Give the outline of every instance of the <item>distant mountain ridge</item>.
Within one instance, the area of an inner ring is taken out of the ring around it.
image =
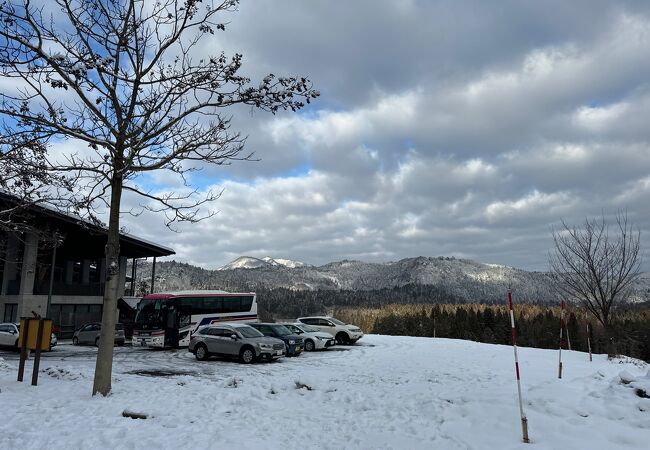
[[[527,302],[555,302],[558,298],[548,274],[493,264],[485,264],[470,260],[451,257],[424,257],[406,258],[395,262],[381,263],[370,263],[346,260],[330,263],[320,266],[313,266],[287,260],[243,256],[216,270],[209,270],[176,261],[160,262],[156,265],[156,291],[190,289],[223,289],[229,291],[254,291],[258,289],[286,288],[292,290],[345,290],[368,291],[412,285],[432,285],[440,288],[467,302],[501,302],[511,287],[516,299]],[[650,297],[650,277],[646,272],[637,284],[637,301],[647,301]],[[138,266],[137,280],[147,283],[151,280],[151,263],[141,262]]]
[[[262,259],[248,256],[241,256],[216,270],[253,269],[262,267],[277,266],[283,266],[289,268],[301,267],[305,265],[304,263],[285,259],[275,259],[267,256]]]

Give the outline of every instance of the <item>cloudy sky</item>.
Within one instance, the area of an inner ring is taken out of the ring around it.
[[[640,228],[647,262],[650,239],[650,7],[649,1],[513,1],[355,0],[334,3],[330,0],[243,0],[239,11],[230,15],[226,33],[218,33],[205,47],[205,53],[242,52],[245,72],[255,78],[268,73],[309,76],[323,95],[313,106],[297,114],[272,114],[237,110],[232,125],[249,136],[247,146],[261,161],[206,169],[192,180],[202,188],[224,189],[213,218],[172,232],[165,229],[162,218],[154,216],[123,217],[129,232],[174,248],[177,259],[214,269],[241,255],[287,258],[317,264],[343,259],[390,261],[406,257],[450,255],[538,270],[546,269],[552,229],[562,218],[571,223],[623,209]]]

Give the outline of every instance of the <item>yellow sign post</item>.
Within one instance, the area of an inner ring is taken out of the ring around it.
[[[20,319],[19,335],[20,349],[20,358],[18,376],[17,381],[23,382],[24,368],[28,350],[35,350],[35,356],[32,377],[32,385],[37,385],[40,362],[41,351],[50,349],[50,339],[52,327],[52,320],[48,319],[24,317]]]

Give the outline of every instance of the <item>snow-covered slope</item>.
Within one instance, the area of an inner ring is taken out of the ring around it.
[[[283,266],[289,268],[293,268],[305,266],[305,264],[301,262],[287,259],[277,258],[273,258],[269,256],[265,256],[262,260],[272,265],[277,266]]]
[[[17,356],[0,365],[0,382],[3,417],[0,423],[0,449],[152,448],[175,449],[190,446],[198,448],[273,449],[454,449],[647,449],[650,438],[650,399],[641,397],[650,393],[650,375],[646,364],[628,360],[608,361],[604,355],[595,355],[592,364],[585,353],[564,352],[564,378],[557,379],[557,351],[520,348],[523,399],[532,444],[522,444],[512,351],[511,347],[444,339],[396,337],[369,335],[354,346],[307,354],[273,363],[247,365],[221,360],[198,362],[186,351],[152,352],[135,348],[115,348],[113,395],[106,398],[91,396],[95,350],[62,345],[43,358],[38,388],[16,382]],[[149,414],[147,420],[133,420],[121,416],[125,410]],[[26,374],[32,373],[29,360]]]
[[[502,301],[509,287],[516,292],[519,299],[526,301],[553,302],[557,301],[557,294],[547,273],[527,271],[507,266],[480,263],[475,261],[450,257],[424,257],[408,258],[388,263],[371,263],[345,260],[318,266],[312,266],[268,257],[261,259],[246,256],[239,258],[217,271],[211,271],[173,261],[157,263],[156,273],[167,280],[164,284],[158,284],[159,289],[166,290],[191,289],[227,289],[255,290],[260,287],[319,290],[325,289],[372,290],[399,287],[409,284],[433,285],[464,301]],[[650,301],[650,276],[643,274],[636,286],[636,301]],[[150,264],[139,264],[139,277],[147,282],[151,272]]]
[[[278,266],[292,268],[301,267],[305,265],[304,263],[287,259],[275,258],[268,256],[262,258],[258,258],[247,256],[241,256],[216,270],[254,269],[265,267],[269,267]]]
[[[241,256],[216,270],[223,270],[246,269],[253,269],[271,265],[273,265],[264,260],[252,257],[246,256]]]

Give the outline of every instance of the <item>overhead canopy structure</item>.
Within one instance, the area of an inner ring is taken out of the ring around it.
[[[104,255],[104,250],[107,238],[107,229],[76,216],[38,205],[30,205],[22,211],[20,215],[23,220],[29,217],[31,226],[42,231],[46,229],[56,230],[63,238],[61,246],[57,248],[57,253],[63,257],[69,257],[73,259],[88,259]],[[175,254],[174,250],[121,232],[120,237],[120,255],[127,258],[163,257]],[[19,199],[13,195],[0,191],[0,210],[8,209],[16,205]]]

